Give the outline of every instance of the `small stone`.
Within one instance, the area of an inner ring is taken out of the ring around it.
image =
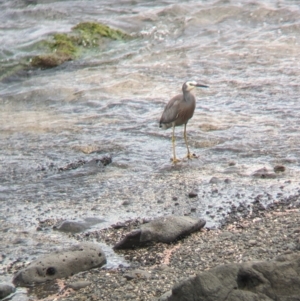
[[[192,191],[192,193],[191,191],[188,195],[189,198],[191,198],[197,197],[198,194],[197,193]]]
[[[136,270],[130,271],[124,274],[123,277],[127,279],[127,280],[131,280],[136,278],[145,279],[149,279],[151,275],[150,276],[149,272],[143,270],[137,269]]]
[[[234,250],[233,249],[229,249],[227,250],[223,250],[222,253],[223,255],[227,255],[228,256],[234,254]]]
[[[110,226],[113,227],[111,228],[118,229],[126,227],[126,223],[124,222],[119,222]]]
[[[251,245],[256,245],[257,243],[257,241],[255,240],[250,240],[247,242]]]
[[[257,250],[258,253],[261,254],[266,252],[266,249],[262,248],[263,247],[258,247]]]
[[[174,196],[172,198],[173,201],[177,201],[178,199],[178,197]]]
[[[289,243],[286,245],[289,250],[297,250],[297,245],[295,243],[291,242],[292,243]]]
[[[125,200],[122,204],[123,206],[127,206],[131,204],[130,203],[128,200]]]
[[[276,165],[274,168],[274,172],[279,173],[280,172],[284,172],[286,170],[285,166],[281,165]]]
[[[222,181],[220,179],[216,177],[212,177],[209,182],[211,184],[216,184],[220,182]]]
[[[86,287],[90,285],[92,283],[88,281],[78,281],[76,282],[75,282],[67,284],[67,287],[71,288],[75,290],[78,290]]]

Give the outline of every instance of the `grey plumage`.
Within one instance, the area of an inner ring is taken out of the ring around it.
[[[173,141],[173,162],[175,163],[179,161],[176,157],[175,152],[175,140],[174,131],[176,126],[184,125],[184,137],[187,149],[187,157],[190,158],[192,157],[190,153],[187,141],[186,132],[186,126],[188,122],[192,117],[194,113],[196,102],[195,96],[190,91],[196,87],[208,87],[208,86],[200,84],[196,82],[192,81],[188,81],[183,84],[182,89],[183,93],[172,98],[165,107],[165,108],[160,120],[159,126],[164,129],[173,128],[172,143]]]

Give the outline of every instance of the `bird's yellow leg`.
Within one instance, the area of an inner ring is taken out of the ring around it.
[[[173,125],[172,138],[173,155],[173,159],[172,162],[176,164],[176,163],[180,162],[180,160],[176,158],[175,147],[175,125]]]
[[[186,130],[186,124],[184,124],[184,138],[187,149],[187,156],[185,156],[189,159],[192,159],[193,157],[193,156],[190,152],[187,139]]]

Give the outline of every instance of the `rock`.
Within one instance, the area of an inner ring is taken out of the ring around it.
[[[78,290],[86,287],[90,285],[92,283],[88,281],[75,281],[77,282],[67,283],[67,287],[72,288],[74,290]]]
[[[67,61],[70,61],[74,58],[70,55],[62,54],[59,55],[55,53],[51,54],[47,54],[35,56],[36,57],[32,58],[31,65],[34,67],[41,68],[43,69],[56,67]]]
[[[247,301],[263,300],[267,301],[276,300],[280,301],[293,300],[299,300],[300,292],[300,253],[296,253],[278,257],[275,261],[258,262],[234,263],[223,265],[217,267],[201,273],[174,286],[170,296],[160,300],[176,301],[178,300],[193,301],[201,300],[214,301],[223,301],[227,300],[234,301],[238,301],[242,300]]]
[[[126,223],[124,222],[117,222],[117,223],[110,226],[114,229],[118,229],[125,228],[126,227]]]
[[[278,165],[274,166],[274,172],[276,173],[280,172],[284,172],[286,168],[284,167],[286,166],[281,165]]]
[[[198,196],[199,195],[195,192],[193,191],[189,193],[188,196],[190,198],[194,198]]]
[[[261,169],[260,169],[256,171],[251,175],[254,177],[255,177],[263,179],[272,179],[277,177],[275,173],[271,171],[270,172],[267,168],[263,168]]]
[[[138,229],[127,234],[124,239],[117,243],[114,247],[114,249],[125,249],[143,246],[147,244],[146,243],[141,241],[141,231],[142,230]]]
[[[221,180],[220,179],[216,177],[212,177],[209,182],[211,184],[216,184],[221,182]]]
[[[167,292],[163,294],[163,295],[158,298],[158,301],[167,301],[170,296],[171,298],[172,292],[173,291],[167,291]]]
[[[64,232],[75,233],[77,233],[82,232],[97,224],[104,222],[105,220],[93,217],[88,217],[81,221],[70,221],[66,220],[62,222],[57,226],[54,226],[53,229]]]
[[[123,249],[127,248],[140,247],[148,244],[151,242],[158,242],[169,243],[178,239],[191,233],[199,230],[204,226],[206,222],[202,219],[197,219],[185,216],[168,216],[166,217],[161,217],[153,220],[153,221],[141,225],[140,229],[133,231],[126,235],[124,239],[117,243],[114,247],[114,249]]]
[[[129,271],[122,276],[128,280],[131,280],[135,278],[147,279],[151,278],[149,277],[151,276],[149,272],[142,270],[138,269],[134,269],[136,270]]]
[[[80,160],[73,162],[69,163],[66,165],[58,168],[58,171],[61,172],[73,170],[83,166],[83,167],[88,168],[97,167],[97,168],[105,166],[111,163],[112,162],[112,158],[109,156],[104,156],[101,158],[94,158],[89,161],[84,160]]]
[[[41,283],[58,278],[62,278],[70,276],[83,271],[102,266],[106,263],[106,257],[102,250],[97,244],[89,243],[82,243],[69,249],[52,253],[42,256],[29,264],[27,267],[17,272],[13,279],[13,283],[18,286],[29,286],[33,284]]]
[[[11,285],[7,284],[1,284],[0,282],[0,299],[2,299],[6,297],[12,293],[15,292],[15,287]]]
[[[63,221],[58,227],[54,226],[53,229],[63,232],[76,233],[82,232],[88,229],[88,226],[81,222],[71,221]]]

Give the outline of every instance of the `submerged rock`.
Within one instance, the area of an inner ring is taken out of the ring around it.
[[[59,225],[54,227],[53,229],[63,232],[72,233],[77,233],[82,232],[88,229],[88,226],[81,222],[73,221],[64,221]]]
[[[77,233],[82,232],[90,228],[91,226],[104,222],[104,220],[97,218],[87,218],[81,221],[75,221],[65,220],[60,223],[59,224],[54,226],[53,229],[59,231],[69,233]]]
[[[174,286],[171,294],[165,294],[158,300],[173,301],[181,300],[192,301],[202,300],[215,301],[223,301],[228,300],[235,301],[276,300],[280,301],[289,300],[299,300],[300,292],[300,254],[297,253],[278,257],[275,261],[258,262],[234,263],[223,265],[201,273]]]
[[[97,244],[89,243],[82,243],[69,249],[52,253],[41,257],[32,262],[25,268],[16,273],[13,279],[13,283],[18,286],[29,286],[29,285],[41,283],[58,278],[62,278],[70,276],[83,271],[102,266],[106,263],[106,257],[102,250]]]
[[[65,54],[62,54],[53,53],[49,54],[46,54],[38,55],[33,58],[32,57],[31,66],[39,68],[53,68],[58,66],[62,64],[67,61],[70,61],[74,59],[73,56]]]
[[[148,223],[141,225],[140,229],[135,230],[127,234],[124,239],[115,245],[114,249],[123,249],[136,247],[140,247],[148,244],[151,242],[158,242],[169,243],[174,241],[193,232],[200,230],[204,226],[206,222],[202,219],[197,219],[185,216],[169,216],[158,218]]]
[[[274,167],[274,172],[279,173],[280,172],[284,172],[286,170],[285,166],[281,165],[277,165],[275,166]]]
[[[73,162],[67,164],[67,165],[58,168],[58,171],[62,172],[72,170],[78,169],[80,167],[103,167],[111,163],[112,162],[112,158],[109,156],[104,156],[100,158],[94,158],[88,161],[86,160],[80,160]]]
[[[129,35],[122,31],[117,29],[113,29],[106,25],[101,23],[93,22],[81,22],[72,28],[73,31],[77,31],[81,33],[81,36],[82,40],[77,40],[77,43],[85,45],[89,43],[93,44],[95,39],[99,38],[100,37],[104,37],[116,40],[125,39],[130,37]]]
[[[254,177],[264,179],[273,179],[277,177],[276,174],[272,171],[271,171],[266,168],[261,168],[263,169],[260,169],[256,171],[251,175]]]
[[[41,68],[52,68],[62,64],[63,63],[78,58],[85,48],[97,47],[101,42],[101,38],[108,38],[114,40],[124,40],[129,38],[131,36],[120,30],[111,28],[107,25],[95,22],[82,22],[73,27],[71,33],[55,33],[50,40],[39,42],[46,49],[47,53],[45,54],[38,55],[32,58],[31,62],[31,66]]]

